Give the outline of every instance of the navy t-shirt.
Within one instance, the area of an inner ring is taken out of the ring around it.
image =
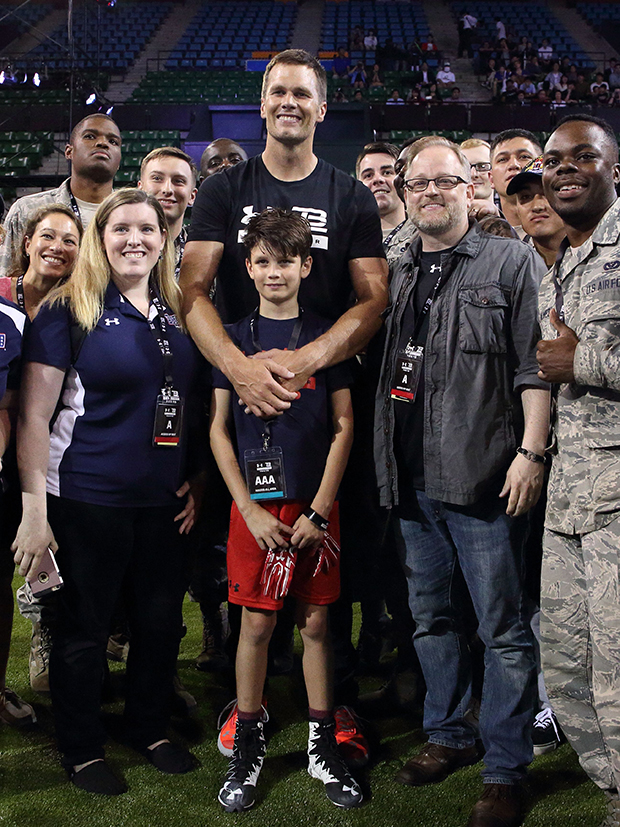
[[[178,502],[175,492],[184,481],[187,427],[195,393],[199,390],[201,358],[193,342],[178,326],[177,320],[171,312],[166,314],[168,339],[173,353],[172,374],[175,387],[186,401],[183,439],[178,447],[152,447],[156,402],[164,382],[163,356],[144,316],[120,294],[114,283],[110,282],[105,298],[104,311],[95,328],[84,338],[75,361],[72,352],[71,338],[72,316],[66,306],[43,307],[30,327],[25,340],[24,359],[56,367],[67,372],[62,394],[62,407],[54,423],[51,436],[47,489],[50,494],[93,504],[109,506],[159,506]],[[156,315],[151,305],[151,317]]]
[[[349,261],[356,258],[384,258],[380,220],[374,195],[362,183],[320,159],[312,173],[300,181],[281,181],[270,174],[259,155],[204,180],[193,207],[188,241],[216,241],[225,245],[217,276],[215,304],[224,323],[236,322],[251,313],[256,304],[256,291],[245,267],[246,250],[242,243],[247,223],[254,214],[271,206],[298,212],[309,221],[313,235],[312,253],[313,263],[311,276],[302,282],[299,295],[300,306],[334,322],[355,302],[348,266]]]
[[[311,502],[320,486],[333,434],[330,394],[336,390],[350,386],[354,380],[351,362],[344,362],[316,373],[300,391],[300,398],[292,403],[290,408],[271,422],[271,445],[282,448],[287,489],[287,498]],[[260,449],[262,445],[263,421],[254,415],[246,414],[243,407],[238,404],[238,397],[224,374],[214,368],[213,375],[213,387],[232,390],[232,405],[239,466],[244,474],[244,457],[246,449]],[[256,323],[256,337],[263,350],[286,349],[290,341],[296,319],[276,320],[259,316]],[[298,344],[300,348],[319,337],[331,326],[331,322],[304,310]],[[255,353],[250,326],[251,315],[241,321],[226,327],[231,339],[247,355]]]
[[[10,301],[0,297],[0,400],[4,395],[7,389],[15,389],[19,386],[20,368],[20,356],[24,326],[27,320],[26,314]]]

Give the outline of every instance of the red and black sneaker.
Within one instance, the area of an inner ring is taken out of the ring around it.
[[[366,765],[369,760],[369,745],[361,730],[359,719],[351,708],[347,706],[340,706],[334,709],[335,729],[335,736],[339,751],[345,761],[349,767],[358,768]]]
[[[218,719],[218,727],[219,731],[218,740],[218,748],[221,753],[227,757],[231,757],[233,753],[235,734],[237,728],[238,714],[238,709],[237,700],[233,699],[222,711]],[[261,706],[262,711],[262,715],[261,719],[262,723],[268,723],[269,717],[266,706],[266,698],[263,696],[263,702]]]

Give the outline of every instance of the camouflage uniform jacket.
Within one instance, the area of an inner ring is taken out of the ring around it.
[[[25,227],[29,219],[38,209],[56,202],[71,208],[70,179],[66,179],[59,187],[49,190],[24,196],[16,200],[10,209],[4,222],[6,237],[0,248],[0,277],[8,275],[13,258],[19,247]]]
[[[384,241],[384,246],[388,264],[391,265],[398,260],[409,247],[412,241],[417,236],[417,228],[408,218],[396,233],[391,237],[389,232]],[[389,238],[389,244],[385,243]]]
[[[559,279],[562,289],[566,324],[575,331],[579,339],[574,358],[575,383],[560,385],[554,433],[557,446],[550,477],[546,521],[547,528],[567,534],[582,534],[601,528],[614,520],[620,511],[620,198],[607,211],[588,240],[574,251],[568,250],[560,266]],[[549,314],[556,302],[551,270],[542,280],[539,296],[539,318],[544,339],[554,339],[557,335],[549,320]]]

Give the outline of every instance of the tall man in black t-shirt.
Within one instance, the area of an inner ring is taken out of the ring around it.
[[[325,71],[314,57],[301,50],[288,50],[275,56],[264,73],[260,115],[266,120],[267,136],[265,152],[204,181],[196,199],[180,279],[188,328],[203,354],[229,378],[238,394],[254,414],[272,416],[288,408],[295,395],[313,373],[357,354],[380,327],[380,315],[387,303],[387,270],[383,252],[380,222],[374,197],[364,185],[316,157],[312,149],[316,125],[324,120],[327,108]],[[313,231],[313,274],[303,285],[299,300],[307,308],[334,321],[333,327],[317,340],[295,352],[273,351],[270,358],[262,360],[246,358],[225,333],[222,322],[234,322],[253,311],[256,301],[253,287],[244,268],[243,230],[252,215],[270,206],[292,209],[307,218]],[[218,278],[215,305],[209,300],[209,290],[217,274]]]
[[[271,417],[285,411],[311,375],[360,352],[380,326],[380,315],[387,303],[387,267],[384,256],[380,220],[374,196],[364,185],[316,157],[313,150],[315,126],[326,118],[326,72],[314,57],[301,50],[286,50],[272,59],[265,72],[261,97],[261,116],[266,120],[267,138],[264,153],[206,179],[198,192],[180,277],[187,325],[204,356],[227,376],[240,398],[259,416]],[[307,309],[334,321],[333,326],[316,340],[295,351],[269,351],[262,359],[246,357],[232,342],[222,326],[248,316],[256,306],[256,293],[245,268],[244,233],[251,216],[270,206],[297,211],[309,221],[313,236],[313,272],[300,289],[300,303]],[[209,291],[217,274],[215,304],[209,299]]]
[[[465,716],[471,696],[471,662],[459,610],[457,571],[460,566],[476,612],[478,633],[486,648],[479,731],[485,750],[483,774],[485,789],[468,822],[468,827],[518,827],[524,814],[520,783],[531,758],[535,679],[532,636],[523,607],[523,514],[536,503],[542,485],[549,402],[548,386],[537,378],[535,355],[537,331],[537,275],[545,268],[533,251],[518,241],[484,234],[467,216],[474,194],[469,163],[457,145],[435,136],[411,145],[403,174],[408,215],[420,234],[394,267],[390,287],[393,302],[386,323],[386,341],[375,409],[375,458],[382,505],[398,507],[398,526],[411,608],[416,625],[414,642],[427,686],[423,723],[429,743],[398,772],[397,781],[414,787],[441,781],[458,768],[478,762],[475,728]]]

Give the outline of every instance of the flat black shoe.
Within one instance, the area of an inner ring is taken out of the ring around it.
[[[118,779],[111,770],[105,761],[101,760],[97,760],[76,772],[72,770],[69,773],[70,780],[76,787],[90,793],[112,796],[123,794],[128,790],[125,784]]]
[[[168,742],[164,742],[153,749],[147,749],[142,752],[152,764],[160,771],[167,774],[183,774],[194,770],[198,764],[197,760],[190,752],[175,744]]]

